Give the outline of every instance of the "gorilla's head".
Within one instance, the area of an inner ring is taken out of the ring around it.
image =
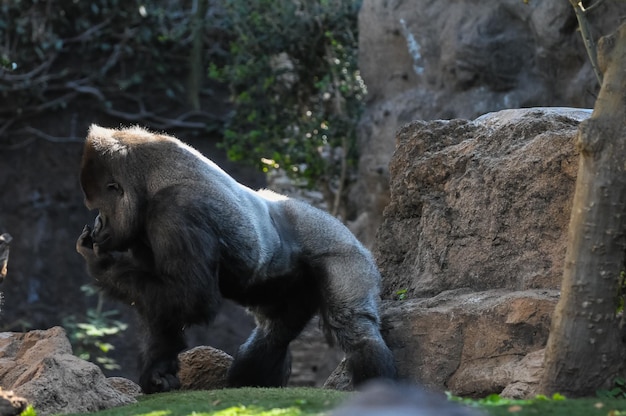
[[[94,244],[94,248],[101,252],[126,250],[136,237],[141,225],[143,215],[140,210],[141,203],[145,198],[142,188],[143,174],[136,167],[129,149],[127,137],[116,130],[108,129],[92,125],[86,140],[81,164],[80,181],[85,197],[85,205],[91,210],[98,210],[91,236]]]

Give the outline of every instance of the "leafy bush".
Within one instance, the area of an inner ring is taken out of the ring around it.
[[[115,319],[118,314],[117,310],[103,310],[103,296],[101,292],[97,292],[93,286],[85,285],[80,288],[88,296],[98,296],[98,302],[96,307],[88,309],[83,317],[72,315],[64,319],[63,325],[67,332],[75,354],[82,359],[93,362],[99,365],[104,369],[109,370],[120,369],[115,360],[107,355],[115,347],[107,341],[112,337],[126,330],[127,324]]]
[[[209,73],[211,77],[227,83],[230,87],[234,109],[225,129],[225,146],[231,159],[251,163],[265,171],[281,168],[294,177],[302,179],[305,185],[319,187],[336,207],[356,158],[355,143],[355,126],[362,110],[366,89],[357,69],[357,12],[361,2],[353,0],[307,0],[303,1],[283,0],[225,0],[224,4],[226,27],[230,28],[230,55],[222,66],[212,64]]]

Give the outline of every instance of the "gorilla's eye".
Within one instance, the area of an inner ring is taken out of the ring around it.
[[[113,191],[121,194],[122,192],[122,190],[119,184],[115,182],[112,182],[107,184],[107,188],[109,191]]]

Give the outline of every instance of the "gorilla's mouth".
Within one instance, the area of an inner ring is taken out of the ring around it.
[[[96,238],[97,234],[101,232],[105,225],[104,217],[99,213],[96,217],[94,221],[94,224],[92,234],[92,238]]]
[[[111,238],[110,234],[99,235],[95,235],[95,233],[92,233],[92,237],[94,248],[97,246],[100,249],[105,249],[107,244],[111,239]]]
[[[100,249],[105,249],[107,244],[111,239],[111,234],[106,231],[106,220],[100,213],[95,219],[93,229],[91,233],[91,237],[95,248],[96,245]]]
[[[104,235],[92,236],[94,243],[101,245],[105,244],[107,242],[111,239],[111,236],[108,234],[104,234]]]

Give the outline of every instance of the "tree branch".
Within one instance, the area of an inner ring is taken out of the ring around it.
[[[594,72],[598,81],[599,85],[602,85],[602,74],[598,67],[597,56],[597,51],[595,43],[591,35],[589,24],[586,13],[593,9],[605,0],[600,0],[595,4],[586,9],[584,7],[581,0],[569,0],[574,9],[585,48]]]

